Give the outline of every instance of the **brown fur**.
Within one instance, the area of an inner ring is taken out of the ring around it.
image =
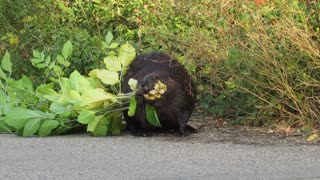
[[[135,116],[130,118],[127,114],[127,111],[124,112],[124,116],[130,131],[134,134],[139,134],[144,131],[153,130],[153,129],[146,119],[145,110],[145,103],[149,104],[156,108],[158,117],[163,129],[171,129],[176,130],[179,135],[188,135],[188,128],[191,129],[187,124],[188,121],[194,108],[195,101],[194,96],[194,88],[190,76],[184,68],[178,61],[163,53],[156,52],[137,56],[130,66],[128,72],[124,77],[123,90],[126,94],[131,91],[128,85],[128,80],[131,78],[138,80],[139,90],[136,95],[136,99],[138,103]],[[143,97],[143,93],[146,93],[151,90],[158,81],[159,80],[167,86],[167,90],[159,99],[153,100],[148,100]]]

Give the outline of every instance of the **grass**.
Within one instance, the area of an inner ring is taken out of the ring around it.
[[[314,1],[305,2],[297,1],[288,2],[283,0],[268,1],[258,6],[253,1],[235,1],[231,0],[217,1],[203,1],[189,1],[175,2],[173,7],[159,9],[155,8],[152,12],[160,21],[164,19],[163,14],[171,13],[175,10],[176,14],[172,21],[166,18],[162,28],[158,28],[146,22],[145,27],[145,33],[156,37],[161,44],[163,49],[173,52],[177,57],[183,55],[182,59],[195,65],[194,74],[200,85],[201,99],[203,106],[207,111],[220,116],[236,119],[244,119],[249,123],[255,125],[265,125],[284,122],[291,126],[317,128],[320,122],[320,54],[319,50],[320,28],[318,23],[320,6]],[[171,31],[170,26],[175,26],[179,28],[179,32]],[[163,3],[152,1],[157,3],[156,7],[163,7]],[[179,27],[181,21],[183,26]]]

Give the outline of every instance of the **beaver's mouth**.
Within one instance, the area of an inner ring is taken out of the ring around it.
[[[161,94],[159,93],[160,92],[154,89],[151,89],[153,90],[147,91],[143,94],[146,99],[152,100],[157,99],[161,97]]]
[[[161,82],[160,80],[155,84],[154,89],[144,91],[144,93],[143,94],[146,99],[153,100],[160,98],[167,90],[166,85],[162,83]]]

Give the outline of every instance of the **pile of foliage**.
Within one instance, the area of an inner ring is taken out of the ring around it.
[[[30,62],[45,74],[43,83],[36,88],[31,79],[24,75],[18,80],[11,78],[12,70],[12,64],[10,58],[10,54],[6,52],[1,62],[0,75],[0,132],[14,132],[19,135],[28,136],[36,135],[45,136],[52,134],[63,134],[81,127],[86,127],[86,130],[95,136],[118,135],[124,126],[122,123],[122,110],[129,109],[129,114],[134,115],[136,105],[134,95],[136,91],[126,94],[121,94],[121,79],[136,54],[135,50],[130,44],[126,43],[120,46],[118,43],[111,43],[113,37],[111,33],[107,34],[104,44],[110,49],[108,56],[104,58],[105,68],[91,70],[88,76],[83,76],[76,70],[72,72],[68,78],[64,76],[63,68],[70,66],[69,60],[72,54],[73,48],[71,41],[65,43],[60,54],[54,59],[49,55],[46,56],[44,52],[33,50],[33,57]],[[154,108],[148,108],[147,113],[156,117],[149,118],[151,122],[159,123]],[[132,87],[137,86],[137,81],[133,81]]]

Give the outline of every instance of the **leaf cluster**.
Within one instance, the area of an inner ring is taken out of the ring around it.
[[[130,99],[134,94],[117,95],[107,91],[111,85],[115,90],[120,82],[123,72],[135,57],[135,50],[130,44],[126,43],[118,47],[108,47],[118,51],[110,51],[110,55],[104,59],[112,57],[115,63],[120,62],[120,69],[115,69],[106,60],[105,69],[96,69],[91,71],[88,76],[83,76],[77,71],[72,72],[69,77],[64,77],[63,68],[71,64],[67,61],[72,55],[73,47],[71,41],[67,41],[64,45],[61,51],[61,55],[52,60],[50,55],[46,56],[44,52],[33,51],[34,57],[30,60],[33,65],[40,69],[46,69],[50,77],[51,82],[42,84],[35,88],[33,83],[25,74],[21,79],[17,80],[10,77],[12,70],[12,65],[8,51],[2,59],[2,67],[0,73],[1,82],[0,127],[0,131],[11,132],[15,132],[19,135],[28,136],[36,135],[43,136],[54,134],[62,134],[80,126],[86,126],[87,131],[95,136],[118,135],[123,127],[121,115],[123,109],[128,108]],[[112,39],[106,42],[109,45]]]

